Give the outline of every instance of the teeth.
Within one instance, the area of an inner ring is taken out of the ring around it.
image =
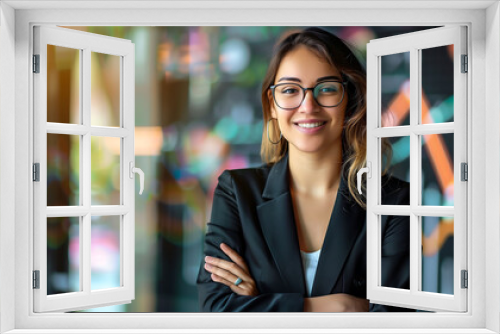
[[[298,123],[298,126],[304,128],[314,128],[320,126],[324,124],[324,122],[317,122],[313,123]]]

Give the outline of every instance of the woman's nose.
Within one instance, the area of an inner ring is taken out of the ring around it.
[[[305,92],[305,96],[300,106],[299,111],[304,112],[316,112],[319,106],[314,98],[314,95],[312,91],[308,90]]]

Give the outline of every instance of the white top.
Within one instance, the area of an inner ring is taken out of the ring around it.
[[[314,252],[308,252],[300,251],[301,255],[304,272],[307,294],[308,298],[311,294],[315,275],[321,250],[321,249]]]

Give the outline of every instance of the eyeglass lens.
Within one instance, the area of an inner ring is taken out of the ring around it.
[[[313,96],[318,104],[324,107],[333,107],[338,105],[342,102],[343,96],[343,85],[339,82],[332,81],[330,82],[322,82],[316,85],[313,90]],[[290,108],[290,109],[299,107],[303,100],[305,94],[304,90],[300,85],[293,83],[283,83],[275,86],[274,95],[276,102],[281,108]]]

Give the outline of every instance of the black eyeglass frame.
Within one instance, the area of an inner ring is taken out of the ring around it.
[[[317,83],[314,87],[304,88],[300,84],[296,83],[280,83],[275,85],[271,85],[269,88],[272,92],[274,102],[280,109],[287,110],[292,110],[298,108],[303,102],[306,96],[307,89],[312,91],[313,98],[318,105],[322,107],[329,108],[336,107],[342,103],[345,94],[346,88],[348,81],[331,80],[326,80],[328,81],[324,81]],[[330,106],[321,105],[314,94],[314,89],[319,85],[328,82],[336,82],[342,84],[342,97],[337,105]],[[291,84],[295,85],[299,87],[303,90],[303,97],[301,101],[297,107],[291,108],[285,108],[280,106],[277,102],[275,95],[275,88],[280,86],[287,85]]]

